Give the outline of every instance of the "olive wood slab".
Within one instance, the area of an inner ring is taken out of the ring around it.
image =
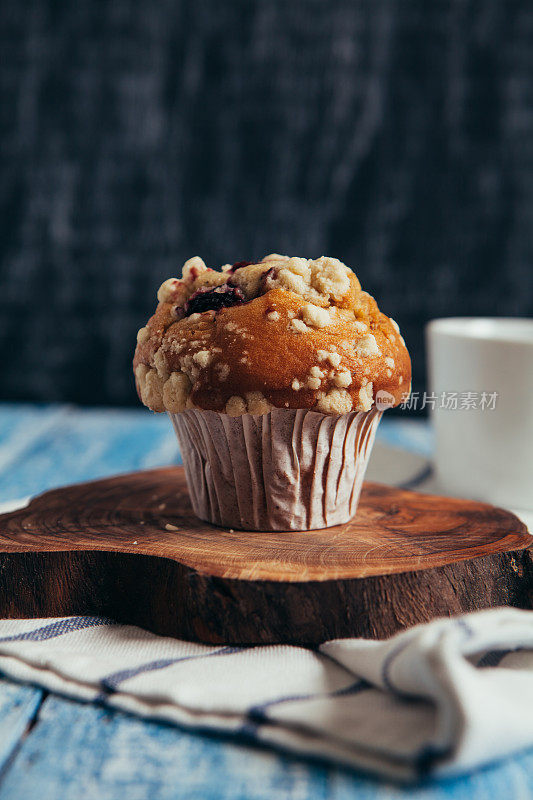
[[[307,532],[268,533],[220,529],[196,519],[189,503],[183,468],[172,467],[129,474],[50,491],[33,499],[28,507],[0,516],[0,616],[17,618],[99,613],[164,634],[203,642],[243,644],[289,642],[312,645],[330,638],[352,636],[384,638],[403,628],[440,616],[500,605],[532,607],[533,566],[529,546],[533,540],[522,522],[510,512],[477,502],[419,494],[372,483],[365,484],[356,516],[346,525]]]

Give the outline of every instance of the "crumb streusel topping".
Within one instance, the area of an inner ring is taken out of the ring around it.
[[[257,263],[242,261],[216,271],[207,267],[200,257],[190,258],[183,266],[182,277],[165,280],[157,294],[159,304],[151,320],[138,332],[134,366],[137,388],[142,402],[155,411],[181,412],[190,407],[223,412],[233,416],[268,413],[272,408],[307,408],[333,415],[372,409],[378,390],[390,394],[392,406],[400,403],[411,380],[409,355],[396,323],[380,312],[373,298],[362,290],[356,276],[347,266],[335,258],[323,257],[313,260],[271,254]]]

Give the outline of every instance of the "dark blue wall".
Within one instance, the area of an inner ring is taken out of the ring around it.
[[[347,261],[387,313],[399,321],[413,355],[416,388],[424,389],[423,325],[431,316],[476,314],[529,315],[533,308],[533,6],[530,0],[260,0],[65,0],[0,0],[0,150],[2,165],[0,184],[0,398],[115,403],[135,402],[129,367],[136,332],[154,307],[156,287],[191,255],[200,253],[210,265],[258,257],[274,251],[314,257],[326,253]]]

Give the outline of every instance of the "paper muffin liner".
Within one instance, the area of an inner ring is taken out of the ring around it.
[[[280,531],[317,529],[347,522],[355,513],[375,434],[382,412],[378,410],[334,416],[303,410],[275,409],[266,415],[233,417],[216,412],[191,409],[179,414],[169,414],[176,432],[182,455],[193,509],[198,517],[216,525],[242,529]]]

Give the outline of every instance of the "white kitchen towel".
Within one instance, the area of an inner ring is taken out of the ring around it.
[[[329,641],[316,650],[293,646],[239,647],[206,646],[155,636],[141,629],[94,617],[75,617],[51,620],[0,620],[0,672],[16,680],[30,682],[83,701],[98,701],[134,714],[194,728],[216,730],[305,755],[333,760],[399,780],[414,780],[424,775],[447,776],[458,774],[533,745],[533,612],[506,608],[479,612],[458,618],[442,619],[403,632],[385,642],[351,639]]]

